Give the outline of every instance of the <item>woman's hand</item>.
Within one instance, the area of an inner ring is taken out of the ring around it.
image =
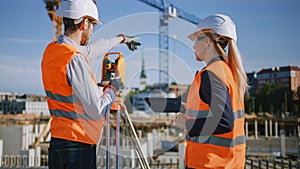
[[[183,113],[179,113],[176,117],[175,120],[175,124],[174,125],[179,128],[187,130],[186,129],[186,123],[187,119]]]

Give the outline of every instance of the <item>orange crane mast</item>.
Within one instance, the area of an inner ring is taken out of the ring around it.
[[[46,8],[49,16],[52,21],[52,35],[53,41],[56,41],[61,33],[62,33],[62,17],[58,17],[56,16],[56,12],[59,6],[60,2],[60,0],[44,0],[45,4],[46,4]]]

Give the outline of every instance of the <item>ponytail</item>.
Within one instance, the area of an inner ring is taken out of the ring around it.
[[[229,38],[228,47],[228,63],[231,68],[233,74],[238,90],[239,95],[241,99],[243,98],[248,88],[247,77],[243,67],[241,56],[239,52],[238,48],[234,40],[230,39]]]
[[[247,77],[245,71],[243,67],[241,56],[235,41],[232,39],[224,36],[220,36],[210,31],[207,31],[203,33],[214,41],[214,46],[218,54],[224,58],[229,65],[231,69],[236,85],[240,99],[242,100],[248,88]],[[228,46],[228,55],[226,54],[225,49],[226,46]],[[222,40],[222,41],[219,40],[223,39]]]

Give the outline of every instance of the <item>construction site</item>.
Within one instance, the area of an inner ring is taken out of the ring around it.
[[[298,119],[272,119],[264,117],[250,117],[246,117],[247,159],[247,168],[253,167],[254,168],[264,168],[268,165],[269,168],[298,168],[299,164],[297,160],[299,133],[300,126]],[[51,117],[47,116],[42,117],[31,115],[2,115],[0,132],[2,151],[1,168],[42,168],[47,167],[47,150],[49,146],[50,136],[48,123]],[[184,144],[184,139],[177,134],[181,132],[172,126],[172,121],[175,116],[171,114],[168,118],[165,114],[159,115],[151,115],[146,118],[140,117],[136,114],[130,114],[133,123],[141,144],[142,150],[150,164],[151,168],[179,168],[183,166],[182,156]],[[124,125],[121,121],[120,157],[121,156],[120,162],[121,168],[139,168],[138,158],[134,151],[134,147],[131,142],[133,138],[124,129]],[[116,164],[116,115],[111,115],[111,134],[110,139],[111,161],[111,167],[114,168]],[[99,168],[106,168],[106,158],[105,154],[106,146],[106,129],[104,129],[99,144],[97,160],[97,164]],[[149,119],[157,119],[149,124]]]
[[[171,38],[176,39],[175,35],[169,35],[169,21],[173,18],[178,18],[196,26],[201,18],[174,5],[168,0],[136,0],[141,4],[149,6],[157,10],[159,27],[157,32],[158,38],[158,64],[157,73],[158,83],[152,86],[147,83],[144,56],[144,51],[138,54],[142,61],[139,72],[135,74],[139,79],[139,87],[132,88],[128,87],[123,91],[122,99],[127,107],[127,111],[123,112],[119,108],[110,110],[106,115],[97,148],[96,155],[98,169],[107,168],[124,169],[128,168],[157,169],[163,168],[174,169],[186,169],[185,157],[186,139],[187,132],[174,126],[177,111],[164,111],[167,103],[163,105],[162,111],[154,111],[145,98],[149,97],[158,98],[180,99],[186,102],[189,85],[174,84],[169,72],[170,68],[169,58],[173,55],[170,51]],[[0,92],[0,169],[16,168],[33,169],[39,169],[48,168],[48,152],[51,136],[50,125],[52,120],[47,103],[47,96],[42,96]],[[287,96],[285,92],[284,113],[278,116],[274,112],[256,111],[253,96],[249,102],[249,110],[245,114],[246,163],[245,168],[250,169],[256,168],[261,169],[275,168],[300,169],[300,118],[296,115],[289,112]],[[45,11],[48,15],[52,24],[52,40],[56,41],[63,32],[63,24],[62,17],[57,17],[57,10],[62,0],[43,0],[45,4]],[[297,77],[288,83],[295,84],[299,81],[299,85],[293,86],[295,90],[300,86],[300,68],[289,66],[283,68],[297,72]],[[299,101],[295,93],[292,97]],[[256,84],[263,80],[258,78],[258,82],[252,82]],[[117,52],[113,52],[113,54],[121,55]]]

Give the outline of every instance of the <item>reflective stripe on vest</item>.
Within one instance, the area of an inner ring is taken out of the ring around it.
[[[214,115],[210,112],[212,111],[198,110],[191,110],[187,109],[185,113],[185,115],[196,118],[208,118],[213,116]],[[244,118],[244,110],[238,110],[235,112],[233,112],[234,118],[234,120],[241,118]]]
[[[49,109],[51,115],[53,115],[57,117],[63,117],[73,119],[73,120],[77,120],[81,118],[87,121],[94,120],[96,119],[93,119],[85,113],[83,114],[76,113],[75,111],[68,111],[56,109]],[[63,102],[71,104],[75,104],[76,103],[78,99],[75,99],[74,95],[68,96],[64,96],[57,94],[53,94],[49,91],[46,91],[47,95],[51,100],[55,100],[59,102]],[[103,118],[104,117],[99,117],[99,119]]]
[[[238,136],[234,139],[227,138],[215,136],[200,136],[190,137],[188,134],[186,138],[186,139],[191,141],[206,144],[211,144],[219,146],[228,147],[233,147],[236,145],[244,144],[246,143],[245,136]],[[202,118],[211,117],[212,115],[213,114],[209,111],[203,111],[187,110],[187,111],[190,117],[192,113],[194,116],[191,117],[198,118]],[[236,120],[240,118],[244,118],[244,112],[243,110],[239,110],[235,112],[233,112],[234,116],[234,120]]]
[[[217,146],[221,146],[225,147],[232,148],[237,145],[244,144],[246,143],[246,139],[245,136],[239,136],[235,137],[235,139],[226,138],[222,137],[214,136],[201,136],[193,137],[187,136],[187,139],[191,141],[200,143],[205,144],[212,144]]]
[[[196,110],[186,109],[185,114],[185,115],[196,118],[207,118],[212,117],[212,115],[211,111],[201,110]]]
[[[64,96],[57,94],[52,94],[52,92],[50,91],[45,90],[46,95],[52,100],[55,100],[59,102],[63,102],[72,104],[76,102],[74,99],[73,95],[68,96]]]
[[[75,112],[68,112],[61,110],[49,110],[52,116],[53,115],[57,117],[64,117],[69,118],[75,120],[79,120],[77,119],[82,118],[88,121],[91,120],[93,120],[86,114],[79,114]]]

